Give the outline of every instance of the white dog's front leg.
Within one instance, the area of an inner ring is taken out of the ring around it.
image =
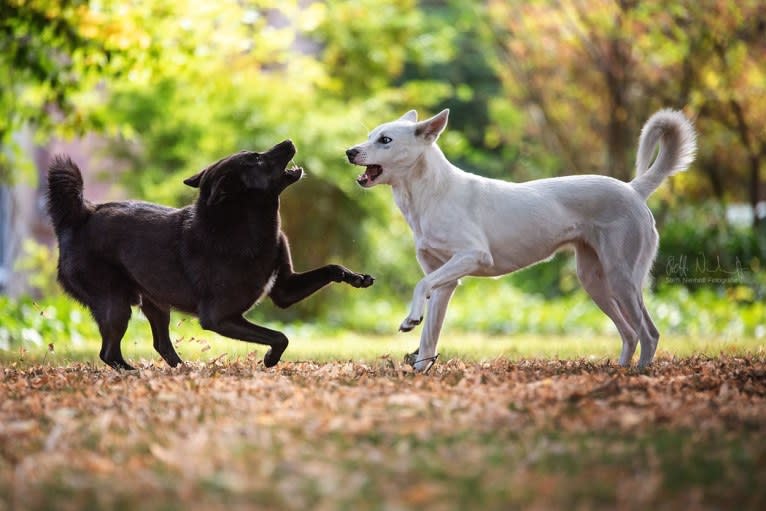
[[[422,321],[426,301],[431,295],[432,290],[456,281],[460,278],[475,272],[482,268],[492,267],[493,261],[489,252],[480,251],[466,251],[455,254],[441,267],[423,278],[417,285],[414,292],[409,315],[400,326],[401,331],[410,331]]]
[[[455,281],[434,290],[430,299],[424,327],[422,332],[418,351],[414,354],[413,365],[417,371],[422,371],[427,369],[433,362],[440,333],[446,313],[449,302],[458,283],[459,282]]]

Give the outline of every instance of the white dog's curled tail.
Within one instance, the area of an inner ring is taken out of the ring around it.
[[[683,171],[693,162],[697,148],[695,131],[690,121],[679,111],[668,109],[663,109],[652,115],[642,129],[639,142],[636,165],[637,174],[635,179],[630,183],[637,193],[645,199],[657,188],[667,176]],[[659,152],[653,164],[649,167],[653,155],[658,142],[660,145]]]

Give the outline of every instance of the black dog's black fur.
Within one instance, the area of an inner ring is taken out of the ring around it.
[[[293,271],[287,238],[280,228],[279,194],[303,175],[301,168],[285,169],[295,153],[295,146],[288,139],[264,153],[241,152],[222,159],[184,182],[201,190],[196,203],[181,209],[134,201],[93,204],[83,199],[83,183],[80,170],[67,156],[56,156],[50,166],[48,176],[48,209],[60,244],[58,279],[67,292],[90,309],[102,335],[101,359],[114,368],[133,369],[122,357],[120,343],[131,315],[131,305],[139,305],[150,323],[155,348],[169,365],[174,367],[181,362],[169,338],[169,311],[173,308],[198,316],[202,327],[232,338],[269,345],[263,363],[268,367],[275,365],[288,345],[288,339],[280,332],[252,324],[242,316],[261,297],[267,294],[278,307],[287,307],[305,298],[331,282],[346,282],[355,287],[369,287],[374,281],[369,275],[358,274],[338,265],[328,265],[303,273]]]

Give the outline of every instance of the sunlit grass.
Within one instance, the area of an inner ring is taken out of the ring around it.
[[[456,358],[473,361],[498,358],[592,359],[616,361],[621,349],[619,335],[609,319],[582,293],[550,300],[522,293],[490,279],[481,283],[477,280],[462,287],[450,307],[439,345],[441,360]],[[422,326],[410,333],[397,333],[397,327],[407,308],[407,301],[379,298],[351,300],[342,307],[310,316],[310,322],[290,321],[260,305],[248,317],[257,324],[285,332],[291,343],[284,356],[287,361],[327,361],[340,360],[371,361],[387,356],[397,361],[418,347]],[[691,293],[673,288],[660,294],[647,294],[647,307],[651,310],[661,334],[659,356],[709,355],[756,352],[766,345],[766,327],[763,322],[766,304],[759,302],[739,303],[712,292]],[[99,365],[100,338],[97,327],[87,310],[65,296],[58,295],[41,301],[0,299],[0,363],[20,362],[61,364],[84,361]],[[249,356],[255,360],[261,360],[267,347],[229,339],[201,329],[197,318],[173,313],[169,333],[183,360],[206,361],[218,357],[228,361]],[[135,310],[121,345],[125,356],[134,363],[160,360],[153,349],[149,323],[140,311]]]
[[[455,358],[470,361],[492,360],[499,357],[514,360],[530,358],[616,360],[622,346],[618,335],[572,336],[528,334],[493,336],[480,333],[444,332],[439,344],[440,358],[444,360]],[[287,328],[285,332],[291,340],[283,359],[289,361],[314,361],[321,362],[350,360],[368,362],[387,357],[398,360],[418,347],[419,332],[377,336],[348,333],[332,335],[318,333],[310,328]],[[234,360],[250,356],[260,360],[268,347],[229,339],[210,332],[203,331],[190,326],[184,329],[185,336],[175,338],[175,347],[182,359],[187,361]],[[14,350],[0,350],[0,363],[59,364],[91,361],[95,364],[101,364],[98,355],[101,341],[94,339],[81,340],[76,344],[67,339],[54,339],[48,345],[28,346]],[[719,354],[762,353],[766,350],[762,341],[754,338],[692,337],[671,336],[660,339],[658,356],[673,357],[685,357],[697,354],[715,356]],[[135,363],[153,361],[161,364],[160,356],[154,351],[149,331],[143,336],[136,330],[149,326],[139,321],[121,344],[125,358]]]

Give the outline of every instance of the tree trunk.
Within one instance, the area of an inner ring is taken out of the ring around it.
[[[753,214],[753,228],[757,228],[759,226],[760,220],[757,209],[760,199],[760,157],[756,154],[751,154],[749,158],[750,168],[750,188],[749,193],[750,203]]]
[[[629,108],[626,93],[628,80],[626,76],[629,57],[624,42],[618,39],[612,39],[609,45],[608,64],[605,68],[605,76],[609,97],[609,118],[606,135],[607,147],[607,169],[611,176],[624,181],[629,181],[632,173],[628,167],[628,147],[627,124]]]
[[[724,185],[719,173],[720,163],[714,158],[710,159],[712,160],[702,161],[696,166],[707,176],[714,196],[718,202],[722,202],[724,194]]]

